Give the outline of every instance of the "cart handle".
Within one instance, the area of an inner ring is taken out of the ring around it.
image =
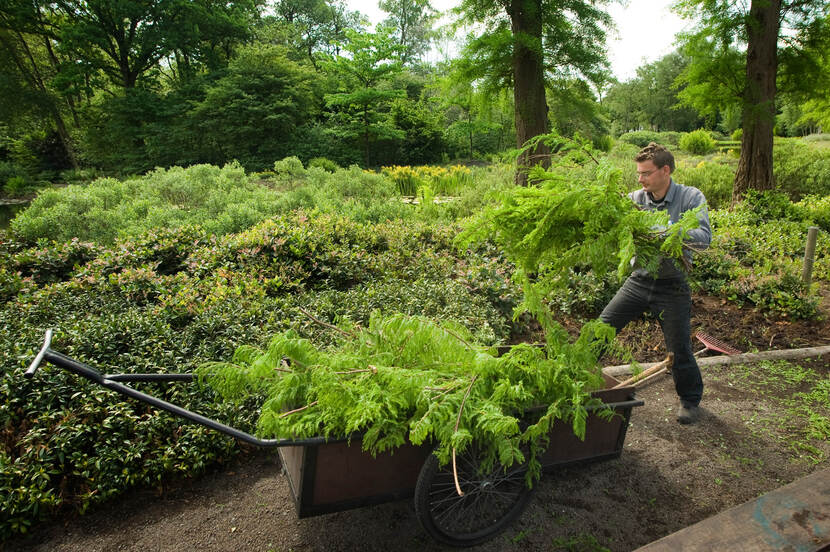
[[[29,378],[33,377],[43,359],[49,350],[50,349],[53,331],[51,328],[46,331],[44,343],[40,351],[23,375]]]
[[[195,375],[189,373],[171,374],[101,374],[98,370],[51,349],[53,329],[46,330],[43,347],[23,375],[31,379],[44,360],[81,376],[110,390],[145,403],[159,409],[165,410],[175,415],[215,430],[250,444],[261,447],[310,446],[336,442],[347,441],[348,439],[330,439],[326,437],[318,437],[302,439],[260,439],[255,436],[206,417],[166,401],[139,391],[119,382],[151,382],[192,381]]]

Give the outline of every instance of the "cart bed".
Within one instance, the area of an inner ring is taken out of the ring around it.
[[[311,445],[282,447],[278,449],[285,472],[288,478],[298,517],[302,518],[397,500],[413,496],[420,470],[433,448],[429,445],[416,446],[409,444],[374,456],[362,449],[360,440],[356,438],[349,442],[345,440]],[[540,459],[544,472],[568,465],[581,464],[616,458],[621,454],[632,408],[643,403],[634,398],[634,387],[596,391],[593,395],[613,407],[617,414],[607,421],[592,413],[588,417],[584,442],[574,435],[571,425],[557,420],[551,429],[549,446]],[[610,378],[607,383],[609,387],[616,385],[617,381]]]

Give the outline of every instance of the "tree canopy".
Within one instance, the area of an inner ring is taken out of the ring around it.
[[[545,95],[549,86],[554,94],[558,93],[557,83],[568,83],[570,78],[583,78],[594,82],[605,79],[608,69],[605,47],[606,31],[612,24],[611,18],[602,8],[608,4],[607,0],[592,2],[581,0],[552,1],[548,0],[514,0],[503,2],[492,0],[463,0],[459,9],[464,18],[484,25],[484,32],[469,40],[464,55],[471,59],[469,77],[481,79],[488,88],[512,87],[514,95],[516,139],[519,147],[535,136],[547,133],[550,129],[549,106]],[[526,150],[519,160],[520,167],[546,162],[549,152],[541,142],[536,150]],[[523,181],[523,171],[518,171],[519,180]]]
[[[826,2],[819,0],[753,0],[748,4],[722,0],[679,0],[674,8],[682,15],[700,20],[696,31],[685,36],[686,50],[692,57],[692,62],[683,77],[689,86],[685,99],[689,104],[704,107],[740,102],[743,136],[740,159],[733,190],[733,199],[738,200],[749,189],[774,189],[775,183],[772,167],[772,152],[776,110],[775,101],[779,83],[807,90],[812,86],[808,79],[784,79],[796,67],[812,63],[811,46],[825,34],[825,26],[818,23],[826,17]]]
[[[52,180],[60,170],[89,168],[125,174],[163,166],[239,161],[250,170],[268,169],[280,156],[295,155],[305,162],[320,156],[343,165],[355,163],[368,167],[407,163],[432,163],[502,154],[519,146],[517,182],[524,183],[527,167],[547,163],[549,153],[543,140],[532,149],[521,149],[530,139],[553,130],[567,136],[581,135],[603,148],[611,144],[609,136],[633,130],[664,131],[718,130],[728,135],[742,127],[745,139],[736,197],[747,187],[772,187],[770,164],[772,134],[798,135],[826,130],[830,124],[830,26],[825,5],[817,0],[736,3],[723,0],[681,0],[675,8],[699,24],[680,38],[678,50],[639,67],[634,78],[616,83],[609,70],[605,44],[613,24],[607,10],[611,0],[462,0],[449,26],[428,0],[382,0],[379,7],[387,14],[374,30],[361,12],[350,10],[344,0],[8,0],[0,5],[0,93],[15,100],[0,105],[0,187],[12,175],[24,175],[29,182]],[[429,48],[439,48],[445,59],[432,64]]]

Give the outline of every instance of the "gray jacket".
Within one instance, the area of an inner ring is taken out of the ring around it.
[[[689,186],[678,184],[672,179],[666,195],[662,201],[655,202],[650,194],[641,188],[632,192],[628,195],[636,204],[648,210],[667,211],[669,215],[671,223],[676,223],[685,212],[703,205],[698,215],[699,228],[689,231],[689,238],[685,243],[696,249],[704,249],[708,247],[711,241],[711,229],[704,195],[699,189]],[[657,278],[686,278],[686,271],[672,260],[664,258],[661,263]],[[636,268],[633,274],[639,276],[648,276],[648,272],[642,268]],[[692,258],[692,252],[684,248],[684,256],[691,264]]]

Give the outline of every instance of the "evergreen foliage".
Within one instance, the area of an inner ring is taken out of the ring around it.
[[[515,346],[505,356],[497,357],[494,350],[475,344],[469,331],[457,323],[433,321],[422,317],[400,315],[384,316],[374,313],[367,328],[340,328],[344,338],[331,350],[320,350],[291,330],[277,335],[264,351],[246,346],[238,348],[231,362],[204,364],[199,371],[225,399],[243,400],[252,395],[266,395],[258,426],[260,435],[301,438],[322,435],[335,438],[362,434],[363,447],[375,453],[397,447],[408,441],[417,444],[437,442],[436,454],[441,462],[448,462],[453,448],[462,451],[474,441],[483,453],[482,464],[492,466],[497,460],[503,467],[529,460],[532,477],[538,477],[540,467],[535,457],[544,447],[550,424],[559,418],[570,423],[578,437],[585,438],[586,405],[598,402],[588,393],[603,384],[595,353],[600,344],[614,336],[612,330],[596,322],[586,325],[579,340],[571,345],[562,335],[548,341],[544,349],[527,345]],[[545,404],[539,416],[528,419],[527,410]],[[529,458],[522,452],[529,443]]]
[[[537,186],[512,189],[505,193],[501,204],[484,210],[458,238],[461,245],[491,237],[504,250],[508,259],[518,267],[514,277],[522,284],[526,297],[520,308],[534,315],[548,332],[562,332],[545,301],[550,294],[566,288],[574,267],[590,268],[599,279],[613,270],[620,279],[636,264],[655,274],[663,256],[682,262],[683,241],[688,231],[698,226],[697,210],[689,211],[674,225],[669,224],[667,212],[641,211],[628,197],[619,170],[605,160],[597,162],[594,170],[572,170],[573,163],[594,160],[590,146],[584,143],[547,136],[551,149],[564,155],[549,171],[538,167],[531,170],[529,177]]]
[[[505,468],[516,462],[529,461],[529,482],[540,473],[536,455],[545,448],[549,425],[558,418],[570,422],[576,435],[583,439],[590,391],[601,387],[602,377],[596,362],[601,351],[615,336],[612,328],[598,321],[589,322],[573,344],[544,301],[549,292],[567,286],[572,266],[589,266],[601,276],[615,266],[620,277],[630,268],[633,259],[655,272],[662,256],[681,259],[684,233],[697,226],[696,211],[688,214],[668,232],[667,214],[640,211],[624,193],[619,172],[603,162],[589,179],[585,171],[567,171],[566,164],[593,156],[589,144],[547,136],[547,145],[565,156],[550,172],[537,166],[529,174],[537,186],[514,188],[499,206],[488,208],[458,239],[463,245],[492,236],[516,267],[516,279],[524,285],[524,308],[537,317],[546,331],[545,349],[519,345],[501,358],[474,342],[468,330],[457,325],[404,316],[372,316],[367,329],[356,327],[338,329],[346,337],[330,350],[320,350],[290,331],[276,336],[265,352],[241,346],[230,363],[213,363],[202,367],[201,374],[226,398],[240,400],[257,393],[266,395],[259,422],[260,435],[288,438],[322,436],[339,438],[362,433],[364,447],[375,452],[410,443],[435,442],[439,461],[446,462],[454,449],[462,451],[474,441],[483,454],[482,464],[491,467],[496,460]],[[544,404],[541,418],[525,419],[527,410]]]

